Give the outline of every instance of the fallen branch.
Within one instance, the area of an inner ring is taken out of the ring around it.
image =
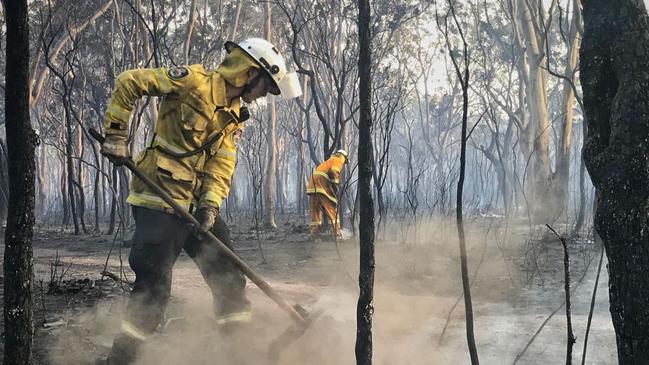
[[[126,279],[123,279],[112,273],[108,271],[105,270],[101,272],[102,278],[102,280],[104,276],[109,278],[119,283],[123,283],[126,284],[131,285],[131,286],[135,284],[131,281]]]

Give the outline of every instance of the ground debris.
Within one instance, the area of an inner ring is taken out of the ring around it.
[[[305,224],[296,224],[295,226],[294,224],[291,230],[291,233],[308,233],[308,226]]]
[[[121,284],[112,280],[98,280],[86,278],[81,279],[75,279],[56,281],[48,283],[47,295],[68,295],[72,294],[77,295],[82,295],[86,297],[100,298],[108,296],[111,294],[120,293],[124,292]]]
[[[135,284],[131,281],[123,278],[121,278],[114,274],[108,271],[105,270],[101,272],[102,276],[105,276],[115,281],[115,282],[127,284],[131,286]]]

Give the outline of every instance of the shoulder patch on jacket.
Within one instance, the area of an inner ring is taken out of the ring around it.
[[[181,79],[185,77],[189,74],[189,70],[185,67],[180,66],[182,67],[176,67],[170,68],[166,71],[170,79],[175,79],[173,80]]]

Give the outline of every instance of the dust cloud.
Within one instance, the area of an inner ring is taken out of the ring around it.
[[[321,308],[325,312],[300,338],[280,351],[279,359],[271,360],[268,349],[272,342],[292,325],[290,318],[249,282],[247,293],[253,303],[254,321],[247,326],[226,331],[213,326],[211,296],[198,271],[187,258],[181,258],[174,271],[173,296],[167,312],[168,325],[153,336],[143,348],[138,365],[192,364],[286,364],[346,365],[355,363],[354,350],[356,331],[356,319],[358,246],[356,241],[339,242],[337,251],[332,242],[302,243],[286,249],[267,249],[271,264],[261,267],[262,275],[291,302],[300,303],[313,312]],[[377,234],[374,333],[374,362],[381,365],[468,364],[456,231],[451,220],[435,220],[406,226],[391,222]],[[524,232],[519,234],[492,217],[468,223],[469,263],[473,293],[476,333],[481,362],[485,364],[510,364],[549,313],[560,304],[563,293],[558,282],[541,287],[526,284],[520,262]],[[87,364],[108,351],[112,336],[118,331],[121,305],[102,303],[82,316],[80,328],[59,333],[51,353],[52,364]],[[560,314],[553,318],[519,364],[539,364],[560,363],[565,360],[565,319]],[[591,335],[589,364],[612,364],[615,344],[605,305],[601,304],[595,318]],[[583,286],[574,291],[573,318],[578,338],[582,338],[592,281],[589,275]],[[575,354],[582,350],[578,341]]]

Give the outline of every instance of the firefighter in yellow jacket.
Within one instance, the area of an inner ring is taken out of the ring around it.
[[[209,242],[200,240],[195,233],[210,231],[227,245],[231,244],[227,225],[219,215],[219,205],[228,194],[235,166],[237,142],[248,110],[240,106],[240,99],[248,103],[269,93],[291,98],[301,94],[297,75],[287,72],[285,61],[274,46],[263,39],[251,38],[239,43],[229,42],[225,44],[227,54],[215,71],[207,71],[201,65],[125,71],[118,76],[104,119],[105,140],[101,152],[117,164],[129,157],[127,144],[129,119],[136,100],[146,95],[162,97],[154,135],[149,146],[135,158],[135,162],[142,171],[155,181],[182,206],[192,210],[200,225],[193,230],[180,218],[172,213],[172,209],[137,177],[132,180],[127,200],[133,207],[136,225],[129,262],[136,276],[119,334],[115,339],[109,358],[100,362],[107,364],[130,364],[135,361],[140,344],[155,331],[163,318],[171,288],[172,267],[181,251],[185,250],[196,263],[213,294],[216,322],[222,324],[250,320],[250,302],[245,297],[245,278],[239,269]]]
[[[345,150],[341,149],[336,152],[327,160],[317,166],[307,184],[307,188],[306,192],[309,196],[310,206],[310,214],[311,220],[309,224],[310,233],[313,237],[316,235],[322,223],[322,211],[323,209],[334,228],[334,232],[337,238],[342,237],[338,216],[338,204],[337,197],[341,171],[347,159],[347,154]]]

